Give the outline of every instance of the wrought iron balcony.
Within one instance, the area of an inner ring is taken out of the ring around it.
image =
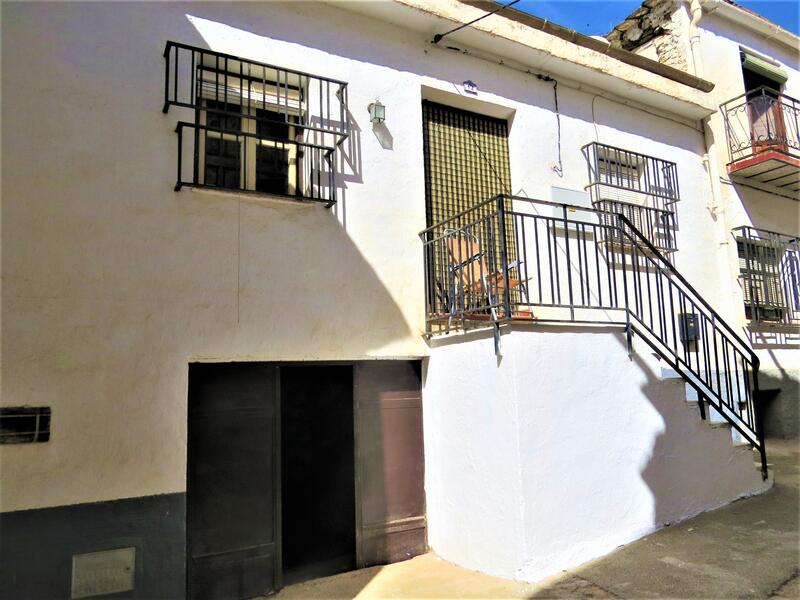
[[[800,237],[748,227],[740,227],[732,230],[736,239],[739,258],[740,278],[744,299],[746,316],[753,323],[772,325],[800,326]]]
[[[722,104],[720,108],[723,115],[730,160],[728,167],[729,174],[753,180],[776,187],[791,193],[800,192],[800,136],[798,128],[800,121],[800,102],[793,98],[768,87],[764,86]]]
[[[332,203],[336,200],[335,166],[334,153],[350,133],[347,108],[347,86],[345,82],[170,41],[164,49],[165,66],[164,113],[172,106],[192,110],[177,125],[179,151],[175,189],[179,190],[183,185],[259,193]]]
[[[589,179],[588,190],[594,207],[602,211],[624,214],[659,250],[670,252],[677,250],[675,235],[678,226],[677,217],[673,206],[680,198],[676,163],[635,152],[599,143],[591,143],[582,148],[588,167]]]
[[[758,395],[758,359],[750,347],[624,214],[503,195],[485,200],[420,232],[424,249],[426,319],[429,336],[453,331],[493,327],[496,353],[500,350],[500,327],[511,322],[519,326],[556,322],[587,323],[624,326],[629,352],[635,334],[698,392],[701,415],[705,419],[705,403],[709,404],[747,440],[761,451],[762,472],[768,474],[763,439],[755,400]]]

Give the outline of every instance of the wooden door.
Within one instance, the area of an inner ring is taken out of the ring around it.
[[[751,134],[755,153],[771,150],[786,152],[786,129],[783,114],[783,107],[781,102],[780,95],[763,90],[748,100],[748,106]]]
[[[359,566],[389,563],[407,559],[426,551],[426,530],[424,484],[424,463],[421,396],[421,365],[419,361],[397,361],[363,362],[356,365],[354,373],[354,387],[356,407],[357,501],[357,558]]]
[[[189,369],[187,503],[187,543],[188,597],[194,599],[242,599],[270,593],[279,587],[280,491],[278,370],[276,366],[252,363],[230,363],[226,364],[192,364]]]

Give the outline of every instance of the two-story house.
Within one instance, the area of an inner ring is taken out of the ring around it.
[[[758,221],[720,207],[740,188],[718,181],[712,161],[723,164],[724,137],[708,135],[721,118],[718,94],[736,96],[702,72],[670,65],[488,1],[388,0],[368,3],[3,3],[2,10],[3,89],[2,406],[0,413],[0,589],[11,597],[249,598],[301,580],[434,551],[445,560],[493,575],[532,581],[595,558],[659,528],[770,486],[761,410],[763,353],[741,327],[743,301],[760,315],[755,283],[738,295],[737,227],[776,229],[795,206],[759,196]]]

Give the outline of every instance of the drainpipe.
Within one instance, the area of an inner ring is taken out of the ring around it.
[[[709,178],[711,197],[707,207],[712,216],[716,218],[717,213],[721,210],[719,182],[715,174],[720,172],[718,167],[713,134],[710,127],[710,116],[703,119],[704,148],[703,163]],[[700,0],[691,0],[689,7],[691,18],[689,25],[689,35],[694,75],[702,78],[704,72],[700,42],[700,33],[698,24],[702,17],[702,8]],[[722,243],[726,242],[728,238],[723,238]]]
[[[722,272],[730,271],[730,276],[724,278],[727,284],[729,297],[735,297],[736,293],[733,284],[736,275],[731,271],[730,242],[730,237],[725,216],[725,207],[723,206],[720,182],[721,171],[719,165],[715,144],[715,140],[711,125],[712,115],[703,119],[704,152],[703,161],[709,180],[711,195],[707,207],[717,228],[717,241],[723,251],[725,262]],[[694,75],[702,79],[704,72],[700,42],[701,40],[698,24],[703,16],[703,11],[700,0],[691,0],[689,7],[691,18],[689,25],[689,33]]]

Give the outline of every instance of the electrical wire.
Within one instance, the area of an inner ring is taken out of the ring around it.
[[[560,115],[558,100],[558,81],[550,76],[538,74],[535,74],[536,78],[542,81],[553,83],[554,98],[556,119],[557,121],[557,146],[558,164],[553,166],[553,170],[558,176],[563,178],[563,169],[561,136],[562,138]]]
[[[431,43],[436,44],[444,38],[444,37],[471,25],[483,19],[499,12],[519,2],[521,0],[513,0],[506,5],[502,5],[496,9],[477,18],[469,22],[456,27],[444,33],[435,35],[431,41]]]

